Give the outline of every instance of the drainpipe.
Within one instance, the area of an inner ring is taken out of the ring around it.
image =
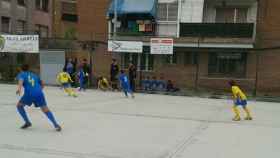
[[[258,70],[259,72],[259,63],[260,53],[257,49],[256,54],[256,67],[255,82],[254,96],[255,97],[257,97],[258,91],[258,81],[259,79],[258,78],[259,74]],[[259,9],[261,8],[260,1],[258,0],[256,0],[256,3],[258,3],[257,6],[258,7],[257,10],[257,16],[256,20],[255,33],[253,39],[254,37],[255,43],[255,47],[258,47],[259,43],[259,34],[257,34],[258,27],[259,21],[260,23],[259,18],[260,14],[259,13]]]
[[[195,86],[195,91],[197,92],[198,91],[198,87],[199,73],[199,66],[200,62],[199,57],[200,59],[200,54],[198,51],[197,60],[196,67],[196,71]],[[200,34],[198,38],[197,45],[197,46],[199,52],[200,44]]]
[[[178,10],[177,25],[177,38],[179,38],[180,34],[180,22],[181,18],[182,6],[182,0],[178,0]]]
[[[117,29],[117,23],[118,15],[117,10],[118,0],[114,0],[114,20],[113,18],[114,25],[113,30],[114,28],[113,33],[113,41],[115,42],[116,41]],[[116,57],[115,53],[117,53],[113,51],[112,54],[113,52],[112,56],[113,58],[117,58]]]

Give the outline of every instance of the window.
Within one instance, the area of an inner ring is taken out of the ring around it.
[[[141,70],[145,71],[149,71],[153,70],[154,58],[155,57],[151,54],[148,54],[142,53],[141,56],[140,66]]]
[[[239,52],[241,53],[210,53],[209,56],[208,73],[210,76],[229,77],[244,77],[246,72],[246,66],[247,54],[243,52]]]
[[[163,55],[164,59],[165,62],[163,63],[172,64],[177,64],[177,53],[173,53],[172,55]]]
[[[48,9],[49,5],[49,0],[36,0],[35,5],[36,5],[36,9],[38,10],[42,10],[43,11],[48,12],[49,8]]]
[[[178,2],[175,2],[171,3],[158,3],[158,14],[157,12],[158,18],[157,16],[158,21],[177,21],[178,13]]]
[[[127,69],[129,65],[129,63],[133,63],[136,67],[137,65],[137,70],[148,71],[152,71],[153,69],[154,60],[154,56],[150,54],[142,53],[140,54],[126,53],[122,55],[123,60],[122,61],[122,67],[123,69]]]
[[[42,0],[42,10],[47,12],[48,10],[49,0]]]
[[[25,6],[25,0],[17,0],[18,5]]]
[[[247,21],[247,15],[248,9],[246,8],[217,8],[216,11],[216,22],[219,23],[246,23]]]
[[[62,14],[62,17],[61,17],[63,21],[77,22],[78,20],[78,16],[73,14],[67,14],[66,13]]]
[[[41,25],[37,25],[35,26],[36,32],[37,32],[39,36],[44,38],[48,37],[49,33],[49,31],[48,26]]]
[[[35,3],[36,9],[40,10],[41,8],[41,0],[36,0]]]
[[[187,52],[185,53],[184,54],[184,65],[196,65],[198,62],[198,57],[197,52]]]
[[[22,20],[18,20],[17,22],[17,26],[16,30],[17,28],[17,33],[22,34],[25,32],[25,28],[26,22]]]
[[[62,7],[61,10],[62,16],[62,20],[67,21],[73,22],[77,22],[78,21],[77,10],[77,4],[74,2],[63,2],[61,3]]]
[[[1,23],[2,32],[9,33],[10,31],[10,18],[8,17],[1,17],[2,25]]]

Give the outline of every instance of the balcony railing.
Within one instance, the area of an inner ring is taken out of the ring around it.
[[[254,23],[181,23],[180,26],[180,37],[215,37],[234,38],[252,38],[254,34]]]
[[[77,41],[75,40],[71,40],[55,38],[40,38],[40,44],[39,42],[40,48],[41,49],[69,49],[67,50],[71,49],[74,50],[72,49],[77,49],[79,45]]]

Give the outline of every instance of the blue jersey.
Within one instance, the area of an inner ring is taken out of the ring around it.
[[[82,80],[85,78],[85,74],[83,70],[84,69],[80,69],[78,75],[79,79]]]
[[[119,79],[122,85],[126,85],[130,83],[129,82],[128,78],[125,74],[121,74],[119,77]]]
[[[22,72],[17,76],[17,80],[22,81],[23,81],[24,92],[25,94],[34,95],[38,93],[42,93],[42,88],[41,81],[39,77],[33,73],[28,71],[24,72]]]

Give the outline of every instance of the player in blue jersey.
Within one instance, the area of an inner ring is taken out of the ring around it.
[[[35,107],[37,107],[41,108],[42,112],[44,112],[47,117],[51,122],[56,130],[57,131],[61,131],[61,127],[56,121],[54,116],[47,106],[47,105],[43,91],[44,86],[43,83],[38,76],[33,73],[29,71],[29,66],[24,64],[21,68],[21,72],[19,73],[17,77],[18,83],[18,87],[16,93],[21,96],[22,90],[24,87],[24,93],[23,95],[17,104],[17,110],[20,115],[23,119],[25,123],[21,128],[22,129],[26,129],[32,126],[31,122],[30,121],[24,108],[27,104],[27,106],[31,106],[33,103]]]
[[[81,66],[79,69],[78,75],[79,85],[80,86],[79,91],[83,91],[81,90],[85,91],[86,89],[86,85],[85,87],[86,82],[85,84],[86,78],[86,74]]]
[[[133,98],[135,97],[130,87],[130,83],[129,82],[128,77],[124,72],[124,70],[119,71],[121,72],[119,77],[120,85],[122,89],[125,94],[126,97],[128,97],[128,93],[130,93],[132,98]]]

